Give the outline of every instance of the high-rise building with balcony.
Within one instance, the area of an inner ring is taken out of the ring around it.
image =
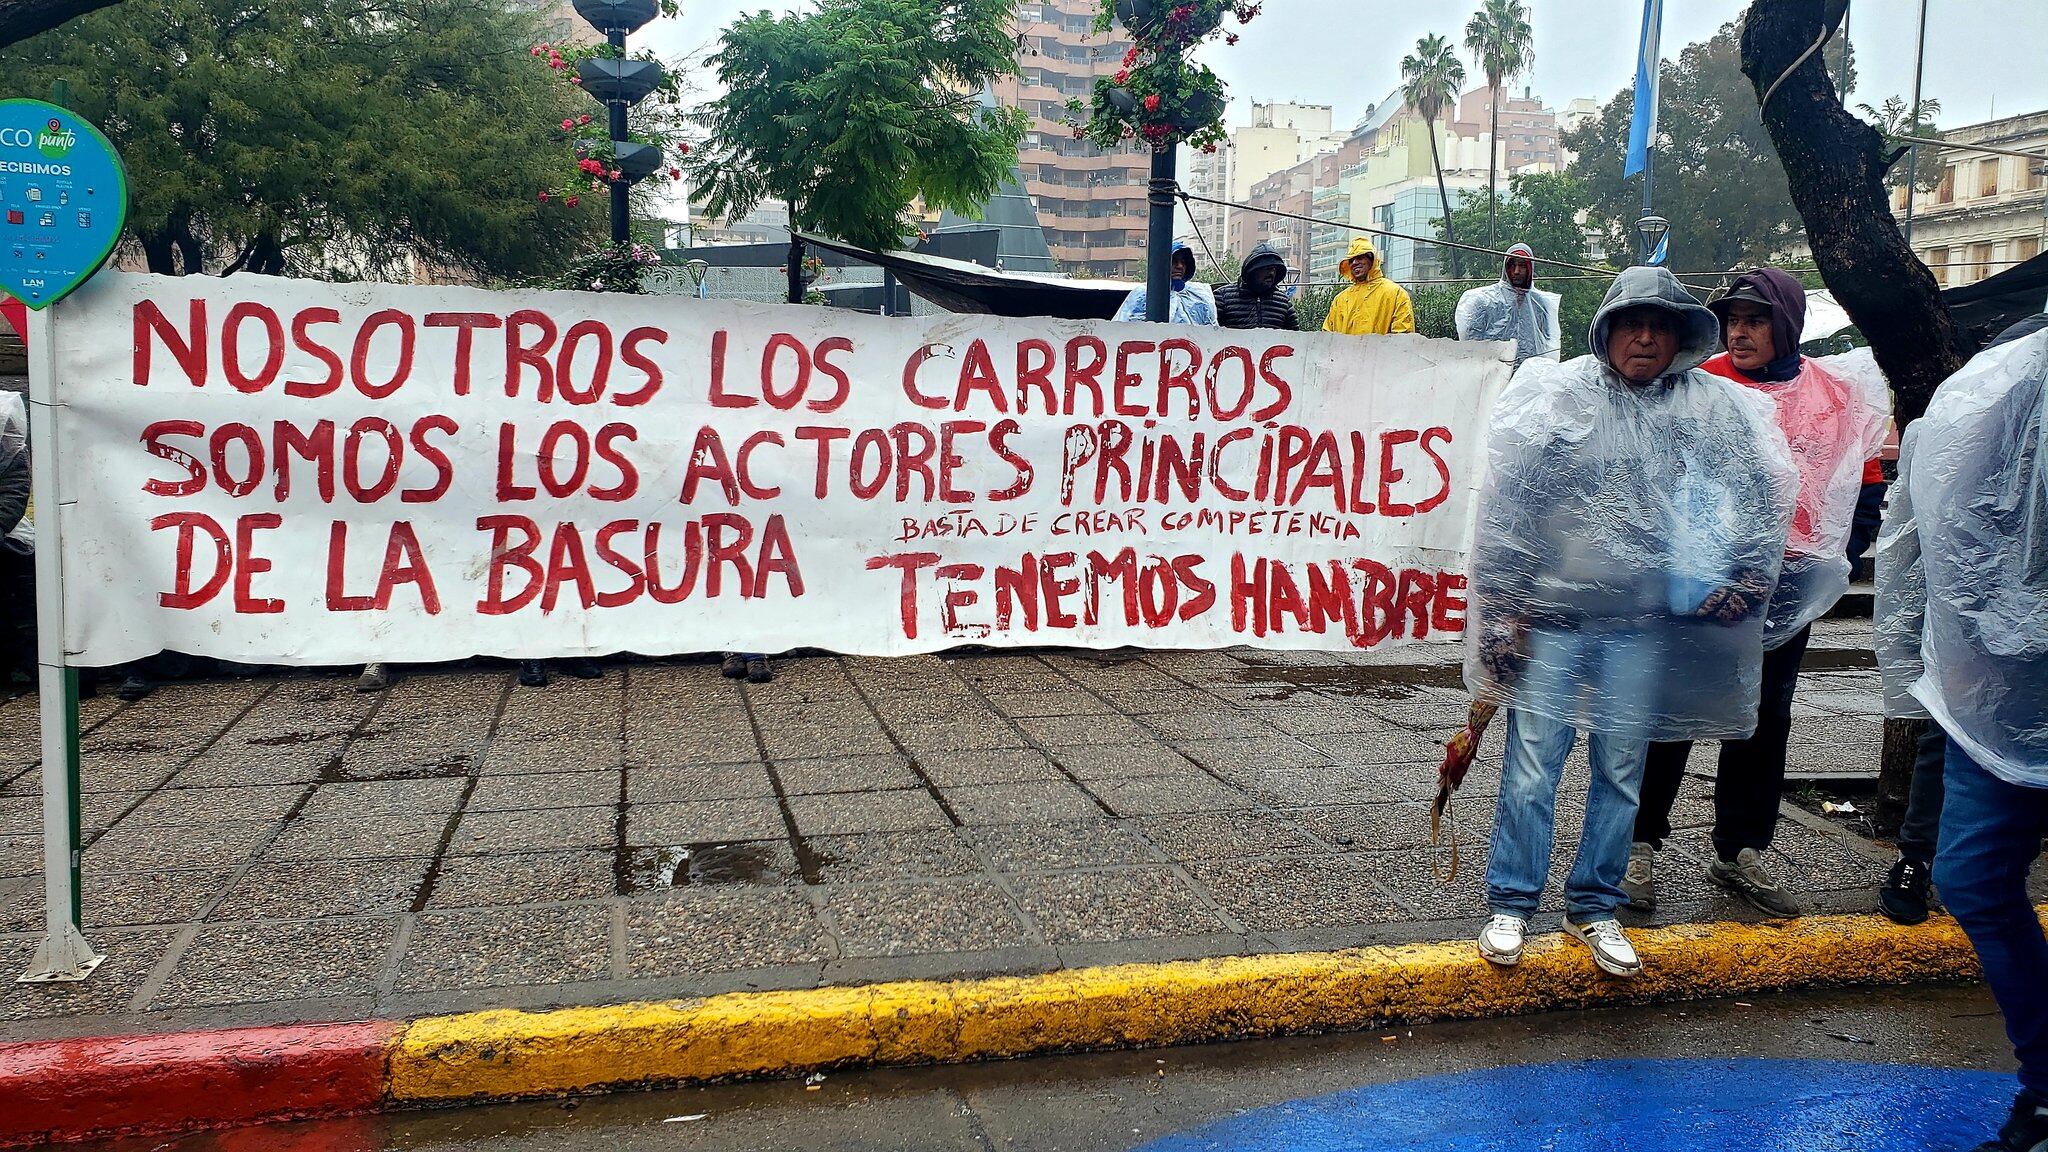
[[[1001,104],[1021,108],[1031,117],[1018,159],[1024,189],[1034,204],[1048,247],[1061,270],[1075,276],[1137,279],[1143,276],[1147,220],[1146,195],[1151,163],[1150,149],[1128,145],[1106,152],[1074,136],[1066,101],[1075,97],[1088,104],[1097,79],[1115,75],[1131,42],[1120,29],[1098,34],[1093,30],[1100,0],[1029,0],[1018,5],[1017,23],[1020,75],[999,80],[992,93]]]

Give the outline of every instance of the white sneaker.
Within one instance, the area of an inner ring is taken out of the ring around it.
[[[1496,913],[1487,922],[1478,937],[1479,951],[1486,960],[1501,966],[1514,966],[1521,957],[1526,937],[1527,921],[1519,917]]]
[[[1569,934],[1587,945],[1597,966],[1609,974],[1620,977],[1632,977],[1640,972],[1641,964],[1637,954],[1618,921],[1610,917],[1582,925],[1566,919],[1563,926]]]

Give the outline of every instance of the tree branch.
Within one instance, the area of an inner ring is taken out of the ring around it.
[[[0,0],[0,49],[56,27],[72,19],[98,9],[110,6],[119,0]]]

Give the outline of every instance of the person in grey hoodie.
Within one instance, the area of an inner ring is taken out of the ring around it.
[[[1649,741],[1746,735],[1755,728],[1765,609],[1776,582],[1797,492],[1797,473],[1767,398],[1697,368],[1718,346],[1719,322],[1663,268],[1636,267],[1620,274],[1590,327],[1591,354],[1562,364],[1527,361],[1494,405],[1471,569],[1465,679],[1476,700],[1509,710],[1505,757],[1486,882],[1491,918],[1478,938],[1481,954],[1498,965],[1516,963],[1549,871],[1557,790],[1565,761],[1580,731],[1587,735],[1592,774],[1584,825],[1565,890],[1566,930],[1589,947],[1599,968],[1619,977],[1636,974],[1640,962],[1616,919]]]

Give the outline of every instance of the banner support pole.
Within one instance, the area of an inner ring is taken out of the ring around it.
[[[63,566],[63,519],[67,511],[59,481],[59,444],[53,305],[28,312],[26,339],[29,374],[30,445],[36,527],[35,551],[46,913],[46,933],[19,983],[84,981],[106,958],[87,942],[81,929],[80,864],[81,855],[78,675],[67,666]]]

